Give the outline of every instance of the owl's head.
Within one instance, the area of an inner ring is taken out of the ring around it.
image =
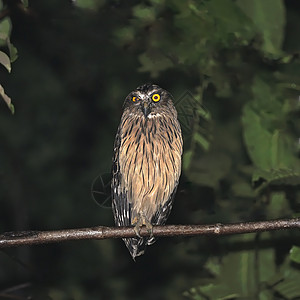
[[[124,110],[127,109],[132,113],[138,116],[146,118],[151,118],[159,116],[164,110],[168,110],[169,112],[174,110],[173,99],[170,93],[163,89],[157,85],[153,84],[145,84],[140,86],[129,94],[126,98],[124,104]]]

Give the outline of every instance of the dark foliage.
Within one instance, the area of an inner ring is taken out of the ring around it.
[[[0,92],[12,111],[8,95],[12,100],[16,112],[12,116],[1,99],[0,115],[0,231],[36,229],[47,230],[114,224],[107,200],[107,175],[110,171],[113,143],[124,99],[131,90],[146,82],[153,81],[173,93],[184,132],[184,152],[183,173],[169,224],[188,224],[266,220],[299,215],[300,203],[300,97],[300,65],[299,61],[300,7],[298,0],[218,0],[184,1],[178,0],[114,1],[49,1],[31,0],[28,7],[21,1],[3,1],[0,29],[0,63],[10,69],[9,59],[16,60],[16,46],[19,56],[12,66],[11,75],[2,67],[0,84],[6,89]],[[121,240],[74,242],[55,245],[24,247],[0,252],[0,299],[10,296],[20,299],[95,299],[244,299],[295,299],[300,297],[300,253],[298,232],[282,232],[219,238],[179,238],[161,239],[134,264]]]

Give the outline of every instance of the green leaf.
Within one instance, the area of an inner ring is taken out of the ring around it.
[[[7,44],[7,40],[9,37],[11,33],[11,22],[9,18],[7,17],[3,19],[0,24],[0,46],[6,46]]]
[[[269,198],[269,204],[266,209],[268,218],[275,219],[284,217],[292,215],[289,203],[286,197],[285,192],[272,192]]]
[[[255,110],[248,104],[244,107],[242,119],[243,124],[244,128],[243,135],[244,133],[244,138],[247,148],[248,153],[253,163],[259,168],[264,169],[268,169],[272,168],[272,163],[270,153],[272,134],[267,130],[263,127],[261,118]]]
[[[117,44],[119,44],[123,45],[131,42],[134,41],[135,35],[134,28],[130,26],[124,26],[124,27],[117,29],[114,34],[115,40]]]
[[[271,248],[265,248],[259,249],[257,254],[255,253],[256,249],[251,247],[251,249],[245,249],[230,253],[223,257],[222,262],[218,262],[213,258],[209,259],[205,266],[209,270],[211,270],[211,264],[220,264],[220,271],[212,274],[215,275],[215,279],[210,279],[208,284],[206,283],[195,288],[189,290],[188,296],[193,299],[242,299],[246,298],[253,299],[260,285],[259,283],[265,282],[271,278],[276,273],[275,254],[275,250]],[[231,240],[240,243],[246,243],[253,242],[255,235],[253,234],[246,234],[248,235],[232,237]],[[262,241],[270,239],[270,233],[264,233],[259,236]],[[262,293],[260,300],[261,299],[267,299],[267,293]]]
[[[241,179],[238,179],[232,184],[231,189],[234,196],[235,197],[249,198],[253,198],[256,196],[254,191],[249,182]]]
[[[5,33],[1,32],[1,29],[0,32],[0,41],[1,45],[4,44],[8,43],[7,42],[8,37],[7,33]]]
[[[4,87],[3,89],[2,85],[0,85],[0,95],[1,95],[3,99],[6,103],[12,114],[16,113],[15,112],[15,110],[13,104],[11,102],[11,98],[5,94]]]
[[[231,158],[223,153],[210,153],[209,153],[193,158],[192,162],[189,167],[189,171],[186,175],[190,181],[199,185],[207,186],[215,188],[218,187],[220,180],[227,176],[231,167]]]
[[[2,43],[3,45],[8,47],[9,51],[10,61],[13,62],[17,59],[17,50],[14,46],[10,41],[10,39],[7,33],[0,32],[0,44]]]
[[[219,259],[216,257],[212,257],[206,262],[205,267],[211,274],[215,276],[219,276],[221,271],[221,265]]]
[[[282,97],[280,93],[276,88],[271,90],[270,85],[258,76],[254,80],[252,89],[253,93],[253,100],[246,104],[243,110],[242,120],[244,129],[244,140],[246,144],[248,153],[255,166],[263,170],[280,169],[295,169],[299,168],[299,159],[296,158],[295,151],[294,138],[285,129],[287,126],[287,118],[283,111],[283,102],[279,100]]]
[[[296,246],[293,246],[290,252],[290,257],[291,261],[295,262],[296,263],[300,264],[300,247]]]
[[[277,169],[267,170],[257,169],[253,171],[252,182],[254,184],[260,180],[262,180],[261,179],[265,181],[264,185],[300,185],[300,173],[292,169]]]
[[[252,21],[255,25],[261,34],[263,39],[262,50],[267,53],[277,56],[282,52],[282,44],[284,39],[285,23],[286,23],[285,16],[285,9],[284,2],[281,0],[237,0],[237,4]]]
[[[260,292],[259,295],[259,300],[274,300],[274,295],[272,291],[270,290],[264,290]]]
[[[146,6],[141,4],[136,6],[133,9],[133,16],[134,16],[139,19],[140,19],[144,22],[152,22],[155,20],[156,16],[155,10],[154,7]]]
[[[186,170],[184,171],[188,170],[188,169],[190,166],[192,158],[193,152],[192,150],[187,150],[189,151],[185,151],[183,155],[183,170]]]
[[[9,71],[7,72],[11,72],[11,64],[10,59],[7,54],[3,53],[5,52],[0,51],[0,64],[1,64]]]
[[[214,0],[212,1],[207,1],[201,9],[202,10],[207,9],[213,20],[212,27],[216,34],[219,42],[222,41],[226,46],[230,45],[234,41],[240,42],[242,44],[248,44],[248,40],[253,37],[252,23],[244,16],[239,7],[233,1],[227,0]]]
[[[16,47],[11,43],[9,39],[8,40],[7,45],[9,50],[10,60],[12,62],[14,62],[18,57],[18,52]]]
[[[24,7],[27,8],[29,4],[28,1],[29,0],[21,0],[23,4]]]
[[[292,168],[297,166],[295,165],[297,160],[295,155],[294,154],[294,142],[287,133],[282,130],[280,130],[276,129],[273,133],[271,140],[271,147],[270,152],[272,164],[273,168]]]
[[[104,5],[106,1],[104,0],[75,0],[77,1],[73,1],[74,5],[80,8],[85,9],[96,10],[103,6]]]
[[[197,132],[193,135],[193,137],[196,143],[198,143],[203,149],[207,151],[209,150],[210,142],[202,135]]]
[[[298,299],[300,296],[300,284],[299,286],[300,278],[300,270],[292,266],[289,257],[287,257],[285,261],[280,267],[279,273],[275,275],[272,281],[269,281],[269,285],[274,287],[272,289],[274,290],[282,296],[282,299]]]
[[[160,54],[158,51],[148,52],[147,52],[139,56],[139,60],[141,64],[141,66],[138,70],[138,71],[143,72],[150,72],[151,76],[153,78],[158,76],[160,72],[169,68],[173,66],[173,62],[167,57],[161,53]]]

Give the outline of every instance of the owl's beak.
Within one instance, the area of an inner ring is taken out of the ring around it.
[[[142,110],[144,114],[144,115],[146,118],[149,114],[151,110],[150,107],[149,103],[145,102],[143,102],[142,105]]]

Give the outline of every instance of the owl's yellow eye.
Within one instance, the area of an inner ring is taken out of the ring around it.
[[[154,102],[158,102],[160,99],[160,95],[158,94],[154,94],[152,95],[152,99]]]
[[[135,102],[140,100],[138,97],[134,96],[133,98],[132,96],[132,101]]]

